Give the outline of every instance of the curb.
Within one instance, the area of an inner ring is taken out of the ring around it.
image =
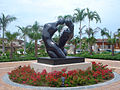
[[[14,86],[24,88],[32,89],[41,90],[75,90],[88,89],[99,87],[106,85],[107,85],[111,84],[120,80],[120,75],[115,72],[113,72],[114,76],[114,78],[110,80],[103,83],[100,83],[92,85],[83,86],[71,87],[62,87],[58,88],[54,87],[47,87],[35,86],[25,85],[16,83],[10,80],[8,74],[5,74],[2,78],[3,81],[8,84],[12,86]]]

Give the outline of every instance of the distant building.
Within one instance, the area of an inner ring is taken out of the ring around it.
[[[104,39],[104,44],[102,39],[96,39],[96,43],[92,46],[92,50],[97,53],[97,52],[102,51],[108,50],[112,49],[112,45],[109,44],[107,40],[108,39]],[[74,52],[74,45],[71,44],[69,45],[70,47],[68,51],[69,54],[73,54]],[[116,44],[115,43],[114,48],[116,51],[120,49],[120,45],[117,41]],[[76,48],[76,53],[78,53],[78,51],[81,51],[79,47],[77,50]]]
[[[104,49],[102,48],[107,49],[112,49],[112,45],[109,44],[107,40],[108,39],[104,39],[104,44],[102,39],[98,39],[97,38],[96,43],[99,49]],[[120,45],[117,41],[116,44],[114,46],[115,49],[120,49]]]
[[[23,48],[24,42],[23,40],[19,40],[17,39],[13,41],[13,50],[14,50],[18,49]],[[10,45],[8,44],[10,44],[6,38],[4,40],[5,46],[5,50],[6,50],[10,49]],[[2,43],[0,43],[0,50],[2,50]],[[4,39],[0,38],[0,42],[1,41]]]

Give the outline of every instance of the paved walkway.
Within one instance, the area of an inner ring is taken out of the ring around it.
[[[2,77],[8,72],[21,65],[24,66],[22,65],[27,65],[33,63],[31,62],[36,62],[36,60],[32,61],[24,61],[14,62],[10,62],[0,63],[0,90],[32,90],[34,89],[29,89],[23,88],[12,86],[7,84],[2,81]],[[88,62],[95,61],[96,62],[100,62],[104,64],[108,64],[109,66],[109,68],[111,68],[116,72],[120,74],[120,61],[116,61],[106,60],[90,59],[87,59],[84,61]],[[91,89],[83,89],[86,90],[120,90],[120,81],[113,83],[109,85],[106,85],[104,86]]]

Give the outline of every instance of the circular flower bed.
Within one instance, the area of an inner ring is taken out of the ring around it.
[[[9,74],[9,78],[14,82],[36,86],[44,86],[59,87],[63,86],[68,87],[80,86],[87,85],[96,84],[100,82],[104,82],[104,81],[112,79],[114,76],[112,72],[113,71],[109,69],[108,70],[107,65],[103,65],[102,63],[98,63],[98,64],[94,62],[92,62],[92,70],[89,69],[89,67],[86,71],[78,70],[74,70],[66,72],[66,69],[62,69],[61,71],[56,71],[48,73],[44,70],[40,73],[41,72],[36,73],[33,68],[31,69],[29,65],[27,66],[19,67],[12,71],[7,74]]]

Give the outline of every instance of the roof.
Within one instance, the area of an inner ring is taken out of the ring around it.
[[[103,39],[96,39],[96,42],[103,42]],[[108,42],[107,39],[104,39],[104,42]]]
[[[13,41],[17,41],[21,43],[25,41],[17,39]],[[4,38],[4,40],[7,40],[7,38]],[[1,41],[3,38],[0,38]]]

